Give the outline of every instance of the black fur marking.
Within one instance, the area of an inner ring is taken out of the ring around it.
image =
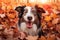
[[[18,13],[19,20],[18,24],[20,27],[20,20],[22,17],[24,10],[24,8],[27,6],[17,6],[19,7],[15,7],[17,8],[15,9]]]
[[[45,13],[45,10],[43,8],[39,7],[38,6],[37,4],[35,7],[37,12],[38,20],[39,18],[39,23],[38,28],[40,28],[41,24],[41,19],[42,13]]]
[[[19,18],[23,18],[22,17],[24,10],[25,6],[18,6],[18,8],[17,6],[15,10],[19,13],[18,17],[19,15]]]
[[[45,36],[44,35],[44,34],[41,27],[41,19],[42,13],[45,13],[44,9],[39,7],[38,6],[37,4],[35,7],[37,11],[37,14],[39,21],[38,29],[40,29],[38,33],[40,39],[41,35]]]

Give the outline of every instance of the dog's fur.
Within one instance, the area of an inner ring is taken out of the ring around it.
[[[25,32],[29,35],[37,35],[41,36],[42,35],[41,22],[41,14],[46,12],[42,9],[44,8],[41,8],[36,5],[36,6],[33,7],[29,6],[19,6],[15,8],[17,9],[15,9],[19,14],[19,21],[18,25],[20,26],[21,31]],[[31,28],[28,28],[27,25],[29,24],[26,24],[30,21],[32,24]],[[29,17],[31,18],[28,18]],[[28,20],[29,19],[31,20]]]

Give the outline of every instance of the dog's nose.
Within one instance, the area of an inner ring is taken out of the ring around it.
[[[26,19],[31,20],[32,20],[32,17],[30,16]]]

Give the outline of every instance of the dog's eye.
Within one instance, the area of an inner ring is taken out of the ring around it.
[[[36,13],[36,10],[34,9],[31,10],[32,13]]]
[[[36,11],[33,10],[32,12],[35,16],[36,15]]]
[[[26,9],[25,8],[24,13],[27,13],[29,11]]]
[[[36,11],[32,11],[32,13],[36,13]]]
[[[24,11],[24,13],[27,13],[27,11]]]
[[[25,16],[28,11],[26,10],[24,10],[24,14]]]

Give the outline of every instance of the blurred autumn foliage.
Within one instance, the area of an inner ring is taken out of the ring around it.
[[[14,9],[16,6],[22,6],[22,5],[30,5],[30,6],[33,6],[33,5],[37,4],[42,7],[42,5],[41,5],[42,3],[41,3],[41,0],[32,0],[32,1],[31,0],[0,0],[0,7],[2,7],[2,9],[5,9],[6,10],[6,9],[12,9],[13,8]],[[49,5],[53,6],[53,9],[55,7],[56,10],[57,8],[60,9],[59,5],[60,6],[60,1],[59,0],[53,0],[53,1],[52,0],[49,0],[49,1],[47,0],[48,2],[47,2]],[[32,2],[33,1],[33,2]],[[51,2],[50,2],[51,1]],[[49,2],[49,3],[48,2]]]

